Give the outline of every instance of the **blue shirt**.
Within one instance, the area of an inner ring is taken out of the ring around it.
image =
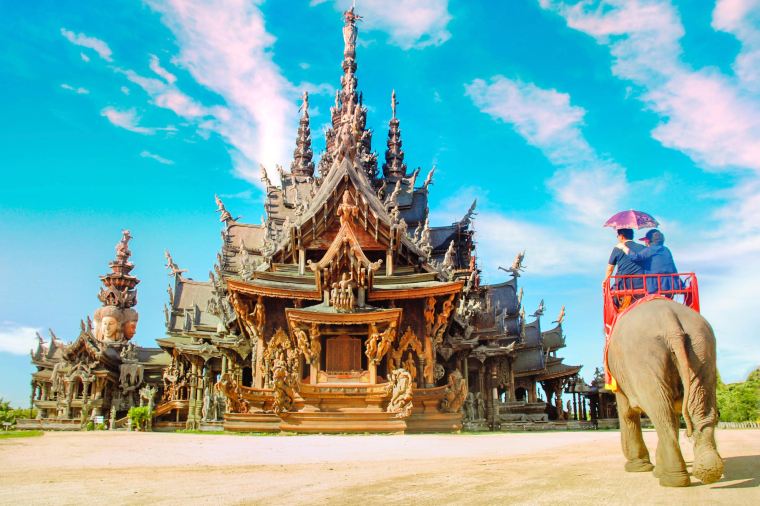
[[[628,258],[639,265],[643,266],[645,274],[669,274],[678,272],[673,259],[672,254],[668,248],[660,244],[654,244],[637,252],[630,250]],[[679,289],[681,285],[679,277],[665,277],[660,280],[660,288],[664,290]],[[657,284],[657,279],[647,279],[647,289],[650,294],[658,291]]]
[[[613,248],[608,264],[617,266],[616,275],[640,275],[645,273],[644,266],[634,261],[631,257],[627,255],[621,250],[617,248]],[[632,253],[638,253],[645,249],[644,246],[633,241],[629,240],[625,243]]]

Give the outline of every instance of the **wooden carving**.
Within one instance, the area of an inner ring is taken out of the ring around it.
[[[455,413],[460,411],[466,399],[467,393],[467,385],[458,368],[449,374],[447,385],[444,398],[441,403],[441,409],[445,412]]]
[[[365,349],[365,354],[371,362],[376,364],[380,362],[383,357],[392,349],[392,344],[396,335],[396,322],[391,322],[387,328],[383,332],[379,332],[375,323],[371,323],[369,327],[369,335]]]
[[[321,352],[320,333],[318,324],[312,323],[310,330],[308,334],[304,328],[299,327],[295,327],[294,334],[298,349],[303,355],[306,360],[310,365],[315,366],[319,361]]]
[[[413,381],[410,373],[404,369],[394,369],[389,375],[389,382],[387,387],[387,391],[391,396],[386,412],[396,414],[396,418],[405,418],[411,415],[413,406],[412,403]]]
[[[268,384],[272,384],[274,368],[277,361],[281,361],[288,372],[294,385],[297,383],[300,370],[299,350],[291,340],[290,336],[282,328],[278,328],[272,337],[263,353],[263,360],[262,369]]]
[[[226,408],[227,412],[236,413],[247,413],[249,410],[249,404],[242,396],[239,385],[232,375],[229,373],[224,373],[221,376],[219,381],[215,384],[214,388],[226,398]]]
[[[281,360],[276,360],[273,371],[273,397],[274,395],[273,408],[274,412],[278,414],[291,411],[293,407],[294,393],[291,382],[291,376],[287,370],[285,362]]]

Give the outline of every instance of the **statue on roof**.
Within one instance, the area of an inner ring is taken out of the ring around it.
[[[537,317],[539,317],[543,315],[545,311],[545,306],[544,301],[542,298],[536,310],[533,314],[532,316]]]
[[[455,247],[454,240],[450,241],[450,242],[442,263],[442,266],[447,269],[452,269],[456,267]]]
[[[525,268],[522,263],[524,259],[525,255],[525,250],[517,254],[513,262],[513,263],[509,269],[505,269],[504,267],[498,266],[499,269],[512,274],[516,278],[520,276],[520,272],[522,272]]]
[[[396,118],[396,109],[398,102],[396,98],[396,94],[395,90],[396,89],[392,90],[391,103],[392,114],[392,118]]]
[[[432,184],[433,184],[433,176],[435,172],[436,168],[434,165],[428,173],[425,181],[423,184],[423,188],[428,191],[428,187]]]
[[[552,323],[556,323],[560,325],[561,325],[565,317],[565,306],[563,305],[556,320]]]
[[[220,222],[224,222],[228,227],[232,223],[240,219],[240,217],[234,218],[232,216],[227,210],[224,205],[221,199],[215,194],[215,199],[217,206],[217,210],[220,214]]]
[[[128,247],[128,244],[132,237],[129,230],[125,229],[126,230],[122,230],[122,238],[116,246],[116,251],[117,261],[122,263],[126,263],[128,259],[131,255],[131,252]]]
[[[472,221],[473,217],[477,214],[475,210],[477,203],[477,198],[472,203],[470,207],[460,223],[464,227],[469,226]]]
[[[188,270],[180,269],[174,261],[168,250],[165,250],[165,257],[167,261],[165,267],[170,271],[169,275],[173,275],[178,276],[184,273]]]
[[[267,188],[271,186],[272,186],[271,182],[268,176],[267,170],[263,164],[260,164],[260,179],[264,184]]]
[[[345,48],[344,49],[344,54],[349,55],[355,52],[357,33],[356,21],[363,18],[354,12],[354,6],[345,11],[343,15],[345,23],[343,29],[343,35]]]

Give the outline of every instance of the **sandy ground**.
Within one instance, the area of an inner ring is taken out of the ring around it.
[[[256,436],[105,432],[77,433],[47,433],[42,437],[0,440],[0,503],[5,504],[353,504],[629,504],[707,504],[760,505],[760,430],[720,430],[717,434],[719,449],[725,461],[725,477],[719,482],[705,486],[693,479],[691,488],[662,489],[651,473],[624,473],[618,432],[494,433],[473,435],[353,436]],[[690,446],[682,435],[682,444],[687,465],[693,460]],[[644,435],[653,456],[656,434],[650,431]]]

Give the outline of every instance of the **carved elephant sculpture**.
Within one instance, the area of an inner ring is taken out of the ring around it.
[[[704,483],[712,483],[722,476],[723,462],[717,450],[713,431],[717,422],[716,385],[716,344],[711,326],[700,314],[688,307],[667,299],[656,299],[636,306],[618,320],[611,335],[608,353],[608,366],[619,387],[616,394],[621,430],[622,449],[626,459],[625,470],[631,472],[642,472],[652,470],[662,486],[689,486],[690,480],[679,446],[679,412],[684,416],[687,436],[693,436],[694,452],[693,475]],[[642,412],[647,414],[655,426],[658,439],[654,468],[641,434],[640,417]]]
[[[130,364],[122,364],[120,367],[120,373],[119,382],[123,388],[138,386],[143,382],[143,366],[139,364]]]

